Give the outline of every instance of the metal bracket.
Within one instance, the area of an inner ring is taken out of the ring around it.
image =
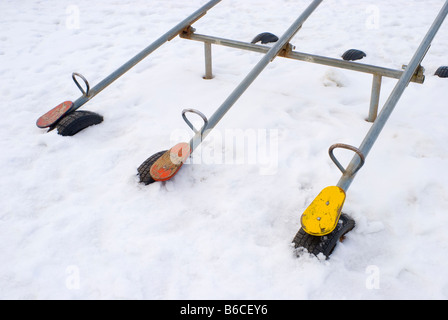
[[[296,46],[295,46],[288,42],[285,46],[281,51],[278,56],[285,57],[289,57],[291,53],[295,50]]]
[[[179,37],[188,39],[195,33],[196,29],[190,25],[185,28],[179,33]]]
[[[340,148],[350,150],[356,153],[359,157],[361,161],[358,167],[353,171],[352,175],[354,175],[364,166],[365,162],[365,157],[363,153],[359,149],[349,145],[343,144],[335,144],[330,147],[329,152],[330,157],[335,164],[344,175],[347,171],[345,169],[336,158],[334,155],[334,150],[338,148]]]
[[[421,65],[419,65],[411,80],[411,81],[416,82],[423,84],[425,81],[425,68]],[[409,66],[405,65],[402,65],[402,69],[405,70]]]
[[[76,85],[82,93],[84,97],[89,97],[90,90],[90,86],[89,83],[84,76],[78,73],[73,73],[72,76],[72,78]],[[83,89],[76,78],[77,77],[81,78],[84,82],[86,87],[86,90]]]
[[[184,120],[187,124],[194,132],[196,134],[200,132],[202,135],[208,123],[208,119],[207,118],[204,114],[197,110],[193,109],[184,109],[182,112],[182,116]],[[204,124],[200,130],[197,130],[194,126],[189,120],[186,115],[186,113],[193,113],[201,117],[204,122]]]

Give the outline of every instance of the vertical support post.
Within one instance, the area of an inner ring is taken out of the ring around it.
[[[212,44],[209,42],[204,42],[205,62],[205,76],[202,78],[209,80],[209,79],[213,79],[212,64]]]
[[[372,123],[376,120],[378,113],[380,95],[382,82],[382,76],[377,74],[374,74],[373,79],[371,97],[370,107],[369,111],[369,115],[367,121]]]

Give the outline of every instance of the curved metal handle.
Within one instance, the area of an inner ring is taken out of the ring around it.
[[[365,162],[365,157],[363,153],[359,149],[349,145],[343,144],[335,144],[330,147],[329,152],[330,157],[335,164],[344,175],[346,172],[345,168],[339,162],[334,155],[334,150],[338,148],[340,148],[350,150],[356,153],[359,157],[361,161],[359,166],[354,170],[352,174],[354,175],[355,174],[364,166]]]
[[[197,110],[193,109],[184,109],[182,112],[182,116],[184,120],[187,124],[196,134],[200,132],[203,133],[208,123],[208,119],[207,118],[204,114]],[[201,117],[204,122],[204,124],[200,130],[197,130],[194,126],[189,120],[186,115],[186,113],[193,113]]]
[[[78,73],[73,73],[72,76],[72,78],[76,85],[79,89],[82,92],[83,96],[87,97],[89,96],[90,86],[88,82],[84,76]],[[86,90],[83,89],[76,78],[77,77],[81,78],[84,82],[86,86]]]

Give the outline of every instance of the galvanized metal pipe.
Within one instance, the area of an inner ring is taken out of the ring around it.
[[[213,78],[212,67],[212,44],[209,42],[204,42],[205,62],[205,74],[204,79],[206,79],[208,80]]]
[[[88,96],[84,95],[77,99],[74,103],[72,108],[67,112],[72,112],[79,108],[111,84],[137,64],[160,47],[167,42],[171,40],[181,33],[186,28],[195,22],[206,14],[208,10],[212,8],[223,0],[211,0],[206,4],[171,29],[142,51],[126,63],[91,89]]]
[[[448,14],[448,0],[447,0],[433,24],[420,45],[412,59],[408,65],[404,73],[398,82],[370,130],[359,148],[359,149],[366,158],[369,153],[402,95],[410,82],[411,79],[419,67],[431,45],[433,40],[445,19]],[[338,186],[344,190],[347,191],[353,181],[356,174],[354,171],[360,164],[360,159],[356,154],[338,183]]]
[[[271,62],[275,59],[283,49],[287,46],[289,42],[300,29],[304,23],[323,1],[324,0],[314,0],[308,7],[276,43],[265,55],[239,85],[210,118],[207,125],[204,128],[203,133],[199,132],[191,139],[190,144],[192,153],[202,141],[219,122],[248,88],[268,65]]]
[[[372,88],[371,99],[369,111],[369,115],[367,121],[370,122],[374,122],[376,119],[378,115],[379,102],[382,83],[382,76],[375,74],[373,77]]]
[[[354,62],[347,61],[295,51],[283,51],[278,56],[295,60],[307,62],[354,71],[396,79],[400,79],[404,72],[403,70],[398,70]],[[194,33],[189,34],[180,34],[181,38],[233,48],[266,54],[270,49],[270,47],[262,45],[254,44],[212,36]],[[420,76],[414,75],[410,81],[421,84],[424,82],[424,77]]]

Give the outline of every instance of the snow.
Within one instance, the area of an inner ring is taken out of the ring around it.
[[[410,84],[347,195],[344,211],[356,220],[357,225],[328,261],[307,255],[296,258],[291,242],[300,227],[300,215],[323,187],[336,184],[341,174],[328,157],[328,147],[336,142],[359,146],[371,125],[367,121],[372,77],[364,74],[279,58],[269,65],[203,144],[204,163],[187,163],[172,181],[145,186],[138,183],[137,167],[150,156],[192,136],[181,116],[183,108],[195,108],[210,116],[261,58],[260,54],[213,46],[214,80],[203,80],[204,62],[202,43],[176,38],[150,56],[82,108],[102,114],[106,121],[69,138],[35,127],[37,118],[64,100],[75,100],[81,95],[70,77],[72,72],[81,72],[93,86],[207,1],[199,0],[68,1],[6,0],[0,1],[0,93],[3,124],[0,128],[0,192],[0,299],[444,299],[448,298],[448,211],[448,143],[446,96],[448,82],[433,75],[439,66],[446,65],[448,22],[443,25],[423,63],[427,77],[425,85]],[[353,1],[325,0],[292,41],[299,51],[339,58],[346,49],[357,48],[367,52],[364,62],[397,69],[408,63],[445,1],[439,0]],[[306,0],[224,0],[193,26],[200,33],[249,42],[256,34],[268,31],[280,36],[308,5]],[[241,137],[241,133],[256,133],[257,155],[245,143],[231,143]],[[382,107],[397,80],[384,78],[381,100]],[[346,164],[352,153],[337,150],[338,157]]]

